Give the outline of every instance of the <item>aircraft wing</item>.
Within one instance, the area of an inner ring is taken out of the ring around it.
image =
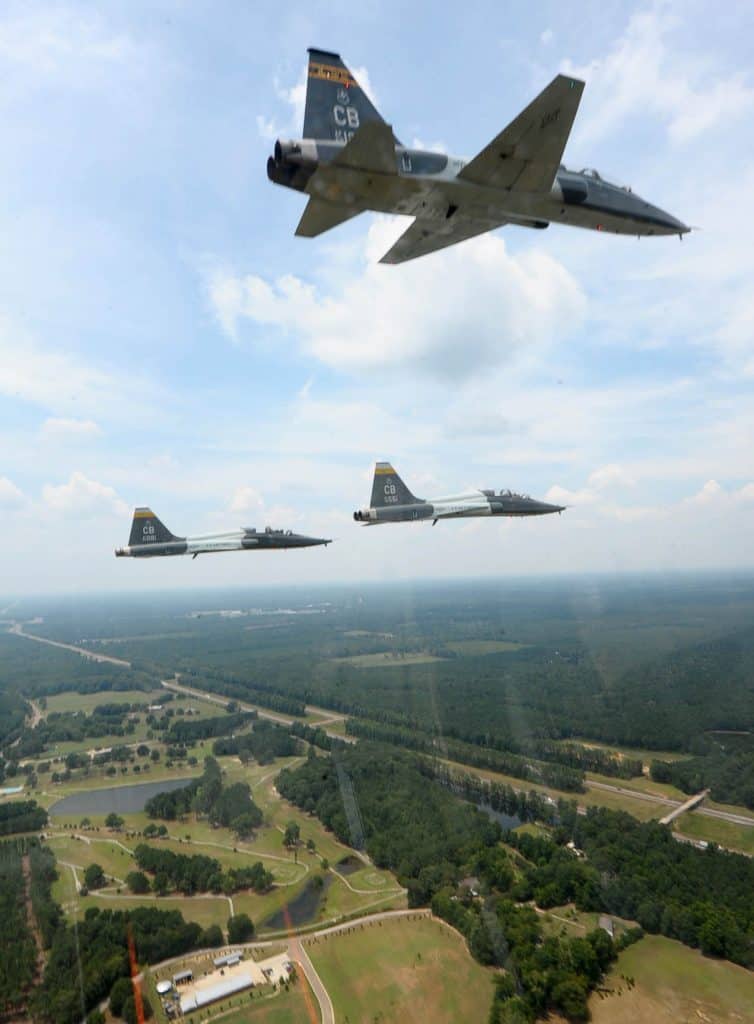
[[[317,198],[310,198],[306,206],[296,229],[295,234],[302,237],[315,237],[320,234],[331,229],[363,212],[360,207],[333,202]]]
[[[496,222],[465,219],[456,214],[449,220],[440,221],[427,218],[416,218],[413,222],[381,259],[380,263],[391,264],[399,264],[433,252],[487,232],[505,224],[507,220],[500,220]]]
[[[459,171],[459,178],[476,184],[527,192],[549,191],[554,181],[571,128],[577,112],[584,86],[582,81],[559,74],[507,127]]]

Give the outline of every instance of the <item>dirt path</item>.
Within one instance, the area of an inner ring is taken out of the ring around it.
[[[42,939],[33,910],[31,898],[31,873],[30,856],[27,852],[22,858],[22,870],[24,879],[25,895],[25,905],[28,923],[34,939],[37,950],[34,985],[36,985],[43,972],[45,964],[45,954]]]

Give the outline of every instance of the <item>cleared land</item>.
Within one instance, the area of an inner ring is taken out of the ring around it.
[[[424,652],[406,653],[391,651],[339,657],[330,659],[334,664],[348,664],[355,668],[396,667],[442,662],[446,663],[447,659]]]
[[[754,1004],[754,973],[725,961],[707,958],[675,941],[659,936],[648,936],[623,952],[605,980],[603,990],[612,990],[612,994],[593,994],[589,1002],[594,1024],[676,1024],[693,1021],[699,1024],[744,1024],[751,1021]],[[636,983],[630,988],[625,978],[633,978]]]
[[[511,641],[495,640],[475,640],[471,639],[448,642],[444,646],[460,655],[475,656],[513,652],[523,649],[529,645]]]
[[[357,927],[353,932],[318,939],[306,944],[307,951],[332,1000],[337,1021],[349,1020],[349,1024],[371,1024],[375,1020],[389,1022],[423,1020],[439,1024],[486,1020],[491,1004],[494,974],[477,964],[471,957],[463,940],[440,922],[425,918],[401,918]]]
[[[696,840],[716,843],[721,846],[754,856],[754,827],[742,825],[715,818],[702,815],[692,811],[685,814],[673,822],[673,829],[680,834]]]

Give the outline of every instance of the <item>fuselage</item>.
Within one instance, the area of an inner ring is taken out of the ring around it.
[[[561,165],[549,192],[526,192],[480,185],[457,177],[466,161],[448,155],[395,145],[396,174],[384,174],[331,165],[354,133],[344,130],[343,141],[318,140],[278,141],[266,168],[271,181],[315,197],[367,210],[447,221],[460,210],[463,216],[493,226],[505,222],[541,229],[554,222],[600,231],[636,236],[683,234],[690,229],[679,220],[628,189],[605,180],[595,170],[572,171]]]
[[[143,557],[185,555],[243,550],[267,550],[305,547],[330,544],[330,540],[295,534],[289,531],[267,529],[261,532],[250,528],[215,534],[202,535],[194,537],[176,538],[166,541],[138,544],[116,549],[115,553],[117,557]]]
[[[414,503],[400,504],[360,509],[354,513],[354,519],[366,525],[374,525],[386,523],[488,516],[528,517],[564,511],[564,507],[535,500],[528,496],[505,490],[497,492],[485,489],[457,495],[418,500]]]

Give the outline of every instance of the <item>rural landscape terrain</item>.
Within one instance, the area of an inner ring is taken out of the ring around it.
[[[448,1021],[744,1022],[751,1019],[754,994],[754,579],[744,575],[670,577],[219,591],[84,599],[0,599],[0,923],[7,955],[0,966],[0,1020],[69,1024],[144,1020],[265,1024]]]

